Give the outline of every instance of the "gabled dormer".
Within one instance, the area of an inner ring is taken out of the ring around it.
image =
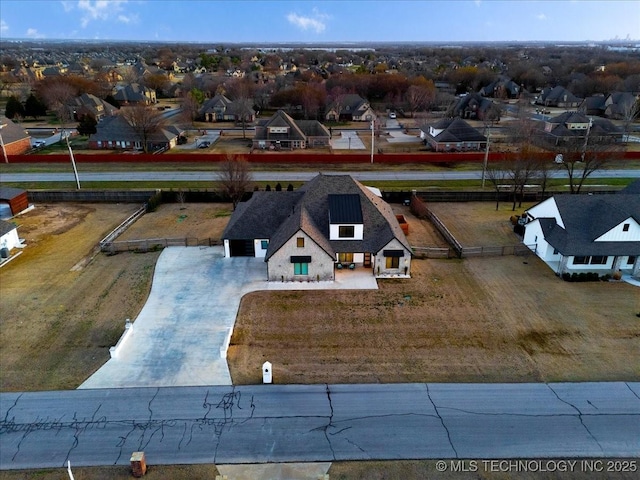
[[[328,194],[329,212],[329,224],[330,240],[362,240],[364,232],[363,218],[360,195],[356,194]]]
[[[593,241],[597,242],[640,242],[640,225],[632,216],[623,221],[600,236]]]

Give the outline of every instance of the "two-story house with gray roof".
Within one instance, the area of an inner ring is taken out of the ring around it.
[[[269,281],[333,281],[340,269],[368,268],[376,277],[409,277],[411,269],[411,248],[390,206],[381,198],[348,175],[328,175],[320,174],[296,191],[255,192],[249,201],[240,203],[234,212],[223,234],[225,256],[253,256],[266,259]]]
[[[369,102],[357,94],[348,94],[343,96],[339,102],[334,102],[328,105],[327,111],[324,118],[329,121],[372,121],[375,117],[375,112],[371,107]]]
[[[242,120],[241,115],[237,112],[238,108],[233,104],[235,103],[222,94],[217,94],[212,98],[205,100],[198,113],[200,118],[207,122],[233,122]],[[251,108],[244,112],[244,122],[251,122],[255,121],[256,112]]]
[[[114,95],[114,99],[118,101],[122,105],[149,105],[157,103],[157,98],[155,90],[152,89],[137,83],[133,83],[120,88]]]
[[[260,121],[256,126],[255,131],[255,135],[252,141],[253,149],[286,150],[291,150],[318,147],[324,147],[329,145],[330,133],[325,126],[315,120],[295,120],[282,110],[278,110],[273,116],[264,121]]]
[[[530,248],[559,275],[566,273],[595,272],[601,274],[625,271],[636,277],[640,276],[640,182],[636,182],[623,190],[614,194],[586,195],[556,195],[528,209],[525,215],[526,222],[523,243]]]

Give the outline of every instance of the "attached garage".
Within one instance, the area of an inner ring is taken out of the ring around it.
[[[235,239],[237,240],[228,240],[229,244],[229,251],[231,257],[255,257],[254,239],[247,239],[241,240]]]

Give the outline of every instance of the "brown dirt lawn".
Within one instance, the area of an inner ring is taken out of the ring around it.
[[[241,304],[230,354],[231,373],[236,383],[259,383],[261,365],[266,358],[274,363],[274,379],[279,383],[417,381],[637,380],[640,375],[633,362],[640,330],[635,315],[640,308],[639,289],[622,283],[571,284],[563,282],[534,257],[498,257],[463,260],[415,260],[412,280],[381,280],[379,291],[297,292],[259,292],[246,296]],[[1,309],[0,340],[0,378],[2,391],[75,388],[108,359],[108,349],[121,335],[125,318],[134,318],[145,302],[158,253],[105,255],[93,251],[98,241],[138,206],[134,205],[54,205],[43,205],[16,220],[28,245],[21,256],[0,270]],[[218,239],[228,219],[229,206],[213,204],[168,204],[139,219],[122,238],[196,237]],[[433,245],[442,242],[429,223],[413,218],[405,208],[397,207],[410,222],[409,240],[416,245]],[[471,215],[482,223],[482,214]]]
[[[113,256],[97,253],[96,246],[103,237],[137,209],[140,205],[70,204],[39,204],[34,210],[13,220],[17,224],[20,237],[26,239],[27,246],[21,255],[0,269],[0,311],[2,315],[0,326],[0,387],[3,391],[16,390],[38,390],[75,388],[109,359],[108,350],[123,332],[125,318],[136,318],[147,297],[158,252],[145,254],[123,253]],[[156,212],[144,216],[126,233],[134,238],[157,238],[164,235],[219,238],[226,223],[231,206],[223,204],[207,204],[189,205],[169,204],[160,206]]]

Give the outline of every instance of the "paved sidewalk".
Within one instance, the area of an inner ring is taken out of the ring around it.
[[[226,344],[229,333],[233,327],[242,296],[249,292],[261,290],[377,289],[376,280],[368,270],[340,272],[335,282],[267,282],[266,263],[260,258],[244,257],[224,258],[222,247],[168,247],[161,253],[156,266],[151,292],[145,305],[133,324],[133,332],[120,347],[116,358],[112,358],[81,385],[79,389],[177,386],[232,385],[231,377],[226,359],[221,357],[220,348]]]

